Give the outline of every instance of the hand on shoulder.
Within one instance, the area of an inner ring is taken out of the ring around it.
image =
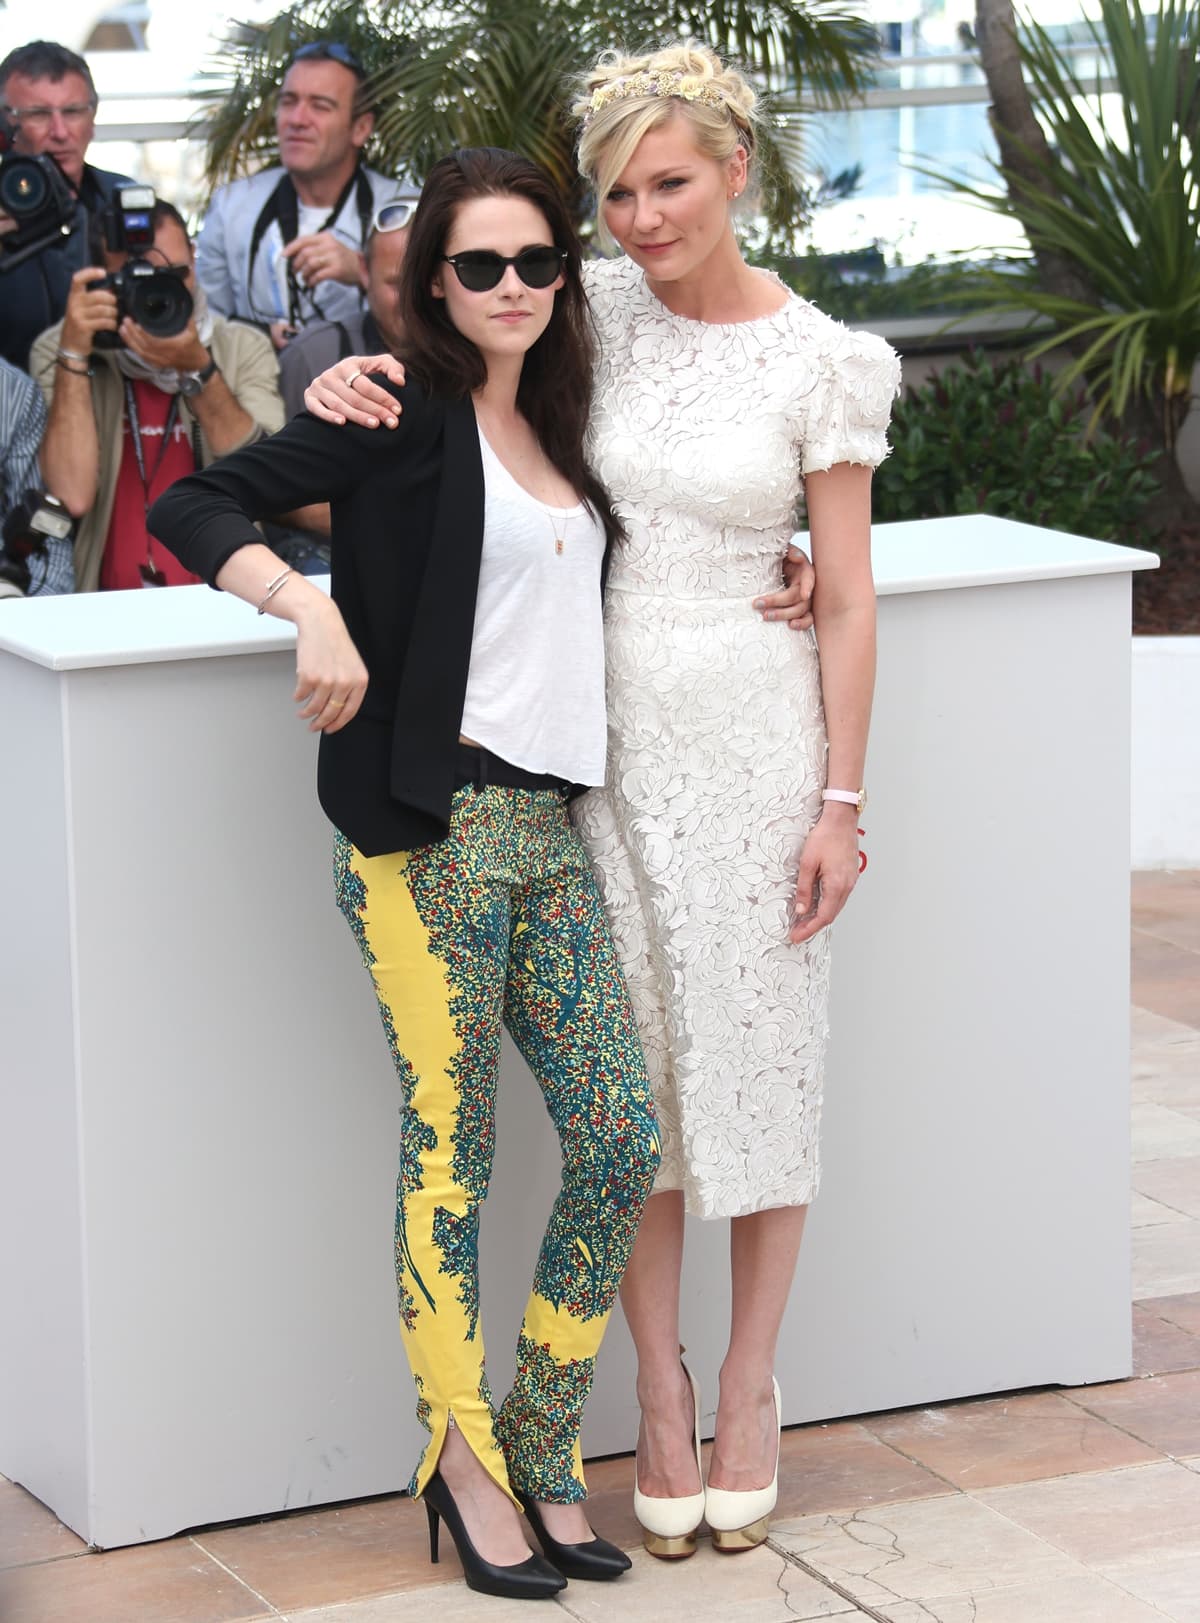
[[[305,392],[304,399],[307,410],[320,420],[340,426],[349,423],[373,429],[382,421],[387,428],[397,428],[402,408],[394,392],[382,386],[376,379],[387,379],[398,391],[406,382],[405,367],[393,356],[387,353],[368,357],[356,356],[346,357],[314,379]]]

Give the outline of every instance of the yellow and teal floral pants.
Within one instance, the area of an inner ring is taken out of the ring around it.
[[[336,892],[372,977],[403,1095],[395,1248],[402,1335],[418,1392],[418,1415],[431,1434],[409,1489],[419,1495],[436,1466],[448,1424],[454,1423],[500,1487],[550,1502],[577,1502],[586,1496],[578,1434],[599,1346],[657,1168],[660,1145],[635,1020],[590,866],[558,792],[491,786],[458,789],[447,839],[408,851],[366,858],[341,835],[335,838]],[[479,1314],[478,1226],[493,1161],[495,1100],[502,1023],[508,1028],[541,1088],[562,1148],[563,1176],[538,1259],[518,1343],[514,1384],[497,1412],[490,1397]]]

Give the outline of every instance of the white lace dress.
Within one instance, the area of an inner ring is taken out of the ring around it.
[[[750,600],[781,585],[781,561],[794,528],[802,475],[845,461],[875,465],[887,454],[885,430],[899,382],[898,359],[880,338],[847,330],[798,297],[758,320],[722,326],[676,317],[650,292],[638,267],[624,259],[588,266],[588,290],[602,343],[589,451],[629,534],[613,558],[605,601],[609,736],[606,786],[577,800],[576,819],[594,860],[640,1025],[660,1118],[664,1154],[656,1190],[682,1189],[688,1212],[713,1219],[808,1202],[816,1192],[830,932],[800,947],[788,943],[789,908],[800,846],[821,808],[826,752],[817,652],[812,636],[761,621]]]

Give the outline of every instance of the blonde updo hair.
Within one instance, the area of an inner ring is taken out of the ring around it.
[[[752,162],[755,156],[758,95],[743,74],[725,64],[709,46],[685,40],[644,55],[625,56],[614,50],[605,52],[592,69],[577,81],[577,97],[571,111],[581,123],[577,164],[601,203],[629,162],[643,137],[679,113],[691,124],[699,151],[720,163],[730,160],[741,146]],[[607,247],[612,245],[600,208],[599,235]],[[623,95],[619,92],[620,81],[634,81]]]

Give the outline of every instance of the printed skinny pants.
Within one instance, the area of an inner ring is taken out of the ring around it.
[[[498,1485],[549,1502],[576,1502],[586,1497],[578,1435],[597,1353],[659,1161],[658,1134],[636,1024],[588,859],[555,791],[469,786],[456,792],[448,838],[410,851],[366,858],[340,833],[335,839],[336,893],[372,978],[404,1097],[394,1246],[402,1336],[417,1388],[419,1417],[431,1434],[409,1487],[419,1496],[437,1464],[448,1423],[455,1424]],[[541,1088],[563,1152],[563,1179],[541,1247],[518,1341],[515,1382],[498,1412],[491,1399],[479,1316],[478,1226],[493,1161],[495,1098],[502,1022],[507,1026]]]

